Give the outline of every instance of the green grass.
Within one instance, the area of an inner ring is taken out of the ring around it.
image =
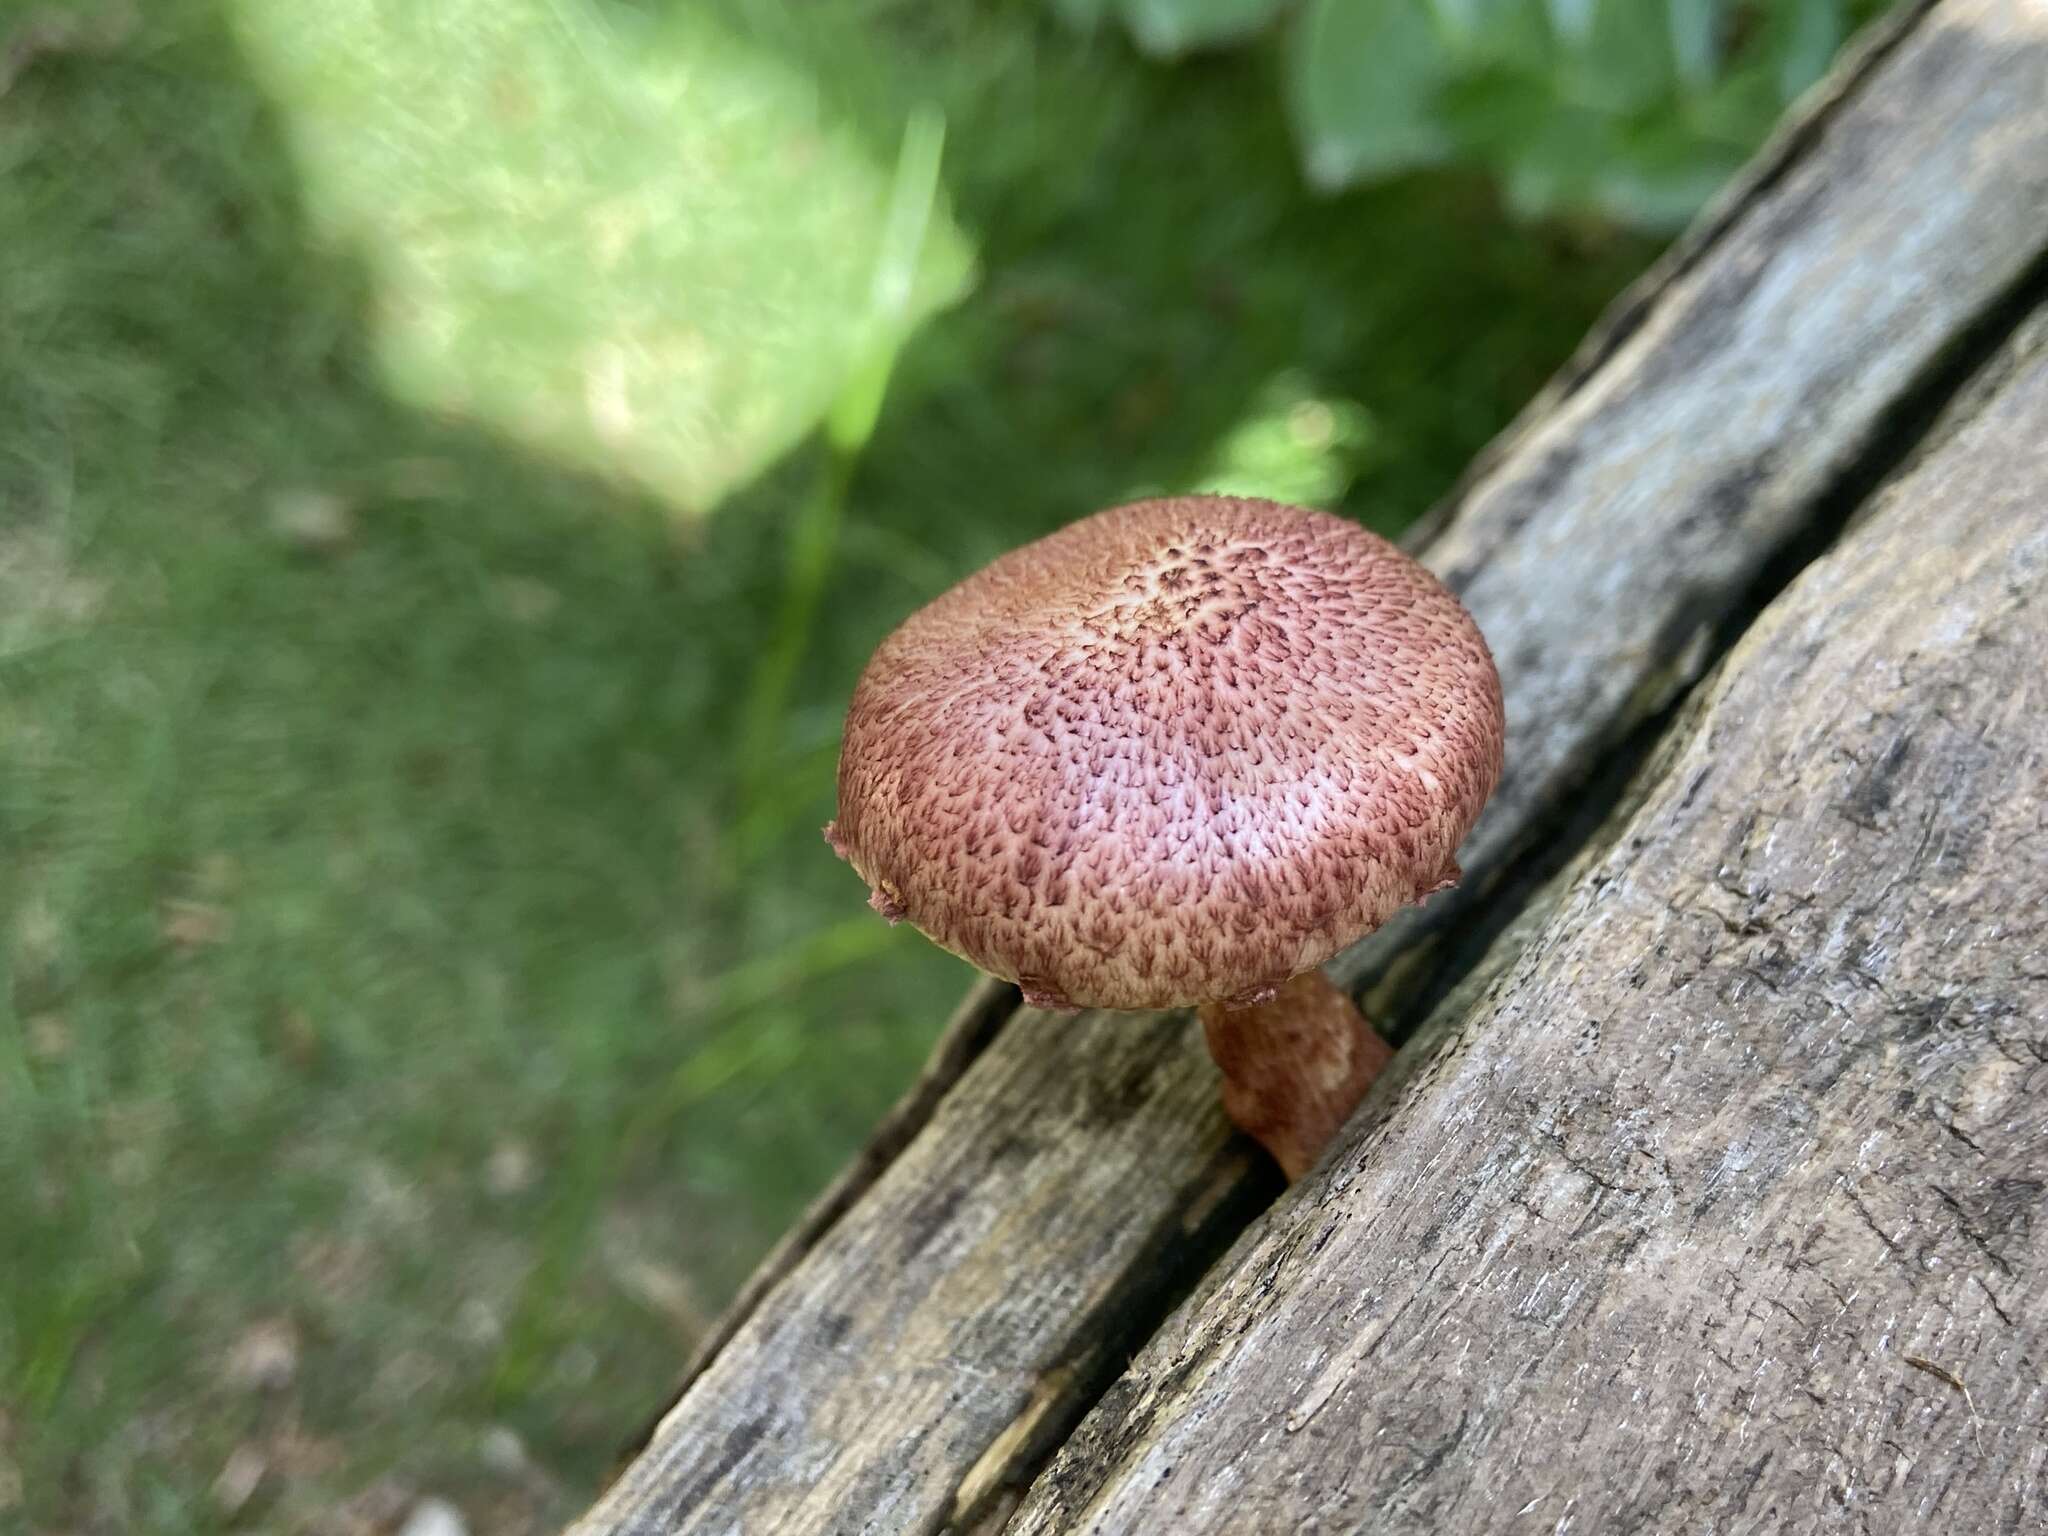
[[[690,178],[662,184],[646,265],[615,278],[469,189],[494,173],[495,137],[428,113],[414,153],[351,169],[328,92],[429,91],[417,58],[298,48],[295,5],[157,3],[119,40],[33,60],[0,101],[0,1529],[184,1533],[228,1524],[209,1488],[239,1445],[266,1468],[238,1524],[302,1530],[347,1499],[451,1496],[482,1530],[542,1529],[576,1509],[738,1278],[907,1080],[968,973],[912,935],[880,925],[822,843],[840,709],[866,653],[901,615],[998,551],[1130,492],[1227,480],[1321,493],[1385,528],[1417,513],[1532,390],[1649,250],[1589,232],[1510,228],[1481,183],[1432,179],[1322,202],[1301,191],[1265,52],[1157,70],[1110,38],[1071,39],[1030,3],[719,6],[717,58],[746,60],[728,169],[750,176],[751,107],[815,118],[823,223],[755,218],[746,262],[706,287],[724,225],[693,210]],[[588,388],[582,358],[668,282],[706,299],[709,386],[690,397],[656,365],[631,443],[614,456],[562,405]],[[875,315],[871,285],[912,113],[944,128],[926,310],[976,261],[967,297],[910,333]],[[557,3],[497,13],[569,20],[506,44],[564,79],[563,119],[625,64],[578,28],[649,29],[665,68],[695,59],[705,8]],[[654,172],[659,157],[629,124],[614,170],[596,132],[552,173],[550,220]],[[246,1379],[252,1328],[295,1340],[291,1379],[263,1390]],[[389,322],[438,307],[464,323],[425,350]],[[789,321],[773,358],[745,357],[752,303]],[[892,361],[887,402],[867,433],[858,395]],[[282,526],[339,505],[347,524],[327,540]],[[796,441],[838,401],[841,433]]]

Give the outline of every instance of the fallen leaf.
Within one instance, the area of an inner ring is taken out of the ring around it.
[[[249,1503],[269,1468],[263,1453],[253,1445],[245,1442],[235,1448],[211,1486],[210,1497],[224,1518],[232,1519]]]
[[[161,930],[165,939],[176,946],[189,951],[220,944],[226,940],[232,929],[232,917],[225,909],[209,903],[190,900],[174,900],[165,904],[161,922]]]
[[[422,1499],[415,1504],[400,1532],[400,1536],[468,1536],[468,1527],[458,1508],[444,1500],[430,1497]]]
[[[300,1349],[298,1330],[290,1318],[274,1317],[258,1321],[243,1331],[230,1350],[225,1364],[224,1375],[230,1384],[243,1390],[277,1392],[291,1385],[297,1374]]]
[[[502,1198],[514,1197],[530,1190],[538,1180],[539,1172],[537,1160],[528,1144],[517,1140],[504,1140],[494,1146],[487,1163],[485,1177],[486,1187],[492,1195]]]
[[[463,1340],[481,1349],[494,1349],[503,1341],[504,1323],[497,1308],[483,1298],[473,1296],[466,1299],[458,1306],[456,1317],[456,1332]]]
[[[679,1270],[650,1260],[629,1258],[613,1264],[613,1277],[621,1289],[673,1325],[684,1340],[695,1340],[710,1330],[711,1318],[688,1277]]]
[[[355,533],[354,513],[349,501],[334,492],[300,487],[276,491],[269,500],[268,519],[271,532],[277,539],[298,552],[315,555],[331,555],[346,549],[353,541]]]
[[[482,1436],[479,1447],[480,1458],[488,1469],[500,1475],[510,1477],[522,1476],[530,1470],[531,1462],[523,1441],[515,1430],[503,1424],[491,1426]]]

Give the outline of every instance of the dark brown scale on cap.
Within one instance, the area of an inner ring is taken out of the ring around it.
[[[1470,615],[1428,571],[1380,537],[1335,516],[1252,499],[1184,496],[1103,511],[1000,558],[912,616],[882,643],[861,678],[848,714],[839,772],[839,815],[826,837],[875,891],[874,906],[1052,1007],[1140,1008],[1259,998],[1457,876],[1452,857],[1500,775],[1504,722],[1496,668]]]

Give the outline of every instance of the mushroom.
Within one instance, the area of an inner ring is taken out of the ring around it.
[[[870,886],[872,907],[1021,989],[1028,1003],[1053,1010],[1198,1007],[1230,1117],[1298,1178],[1359,1101],[1391,1050],[1318,966],[1401,909],[1458,879],[1453,855],[1499,778],[1504,726],[1498,673],[1472,617],[1429,571],[1373,532],[1325,513],[1246,498],[1191,496],[1137,502],[1088,517],[999,558],[911,616],[882,642],[860,678],[847,715],[830,844]]]

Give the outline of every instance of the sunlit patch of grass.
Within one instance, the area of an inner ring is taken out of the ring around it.
[[[907,262],[886,248],[903,217],[891,207],[889,169],[822,113],[815,83],[776,55],[736,39],[705,6],[646,11],[589,0],[450,0],[426,6],[370,0],[235,0],[232,9],[260,81],[283,105],[314,229],[367,264],[375,348],[394,393],[411,404],[489,424],[578,467],[627,476],[684,514],[698,514],[796,439],[926,315],[963,291],[970,264],[965,244],[942,211],[921,206]]]
[[[1228,432],[1187,489],[1219,494],[1263,497],[1301,505],[1328,506],[1340,503],[1351,486],[1370,465],[1378,445],[1369,411],[1357,401],[1319,396],[1300,374],[1282,373],[1263,388],[1252,413]]]

